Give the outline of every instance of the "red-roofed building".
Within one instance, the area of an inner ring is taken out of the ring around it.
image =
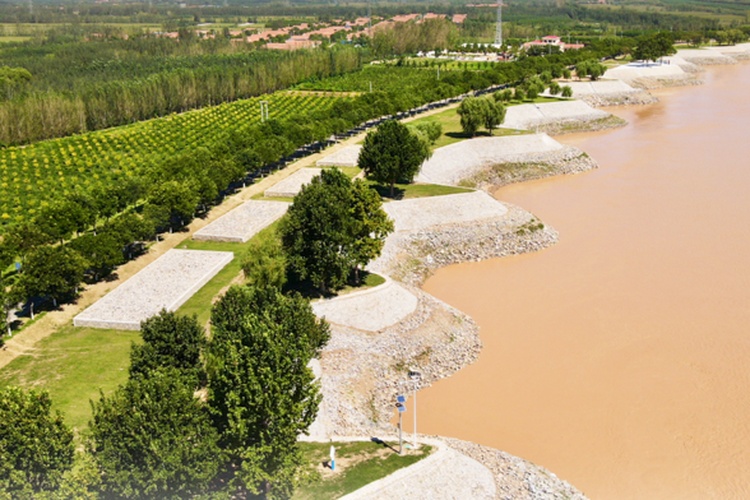
[[[461,24],[466,20],[467,16],[467,14],[454,14],[452,18],[452,22],[456,24]]]
[[[418,20],[420,18],[420,14],[410,14],[394,16],[392,19],[393,22],[402,23]]]
[[[560,51],[579,49],[585,46],[582,44],[567,44],[563,42],[559,36],[554,36],[550,35],[534,41],[524,43],[522,48],[527,49],[534,47],[546,47],[550,46],[559,48]]]
[[[293,50],[308,49],[316,47],[322,43],[320,41],[312,40],[291,40],[281,43],[273,43],[269,42],[264,46],[268,49],[275,50],[286,50],[288,51]]]

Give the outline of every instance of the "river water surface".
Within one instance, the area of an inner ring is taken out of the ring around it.
[[[750,98],[750,63],[708,69],[704,85],[675,89],[659,94],[660,104],[613,109],[631,124],[618,130],[559,137],[558,141],[584,149],[601,165],[597,171],[504,187],[495,197],[526,208],[560,232],[560,243],[542,252],[444,268],[426,282],[424,289],[472,316],[479,323],[484,347],[478,362],[419,394],[419,432],[459,437],[499,448],[545,466],[593,498],[750,498]]]

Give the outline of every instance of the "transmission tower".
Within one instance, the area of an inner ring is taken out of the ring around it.
[[[502,37],[502,2],[498,0],[497,10],[497,14],[496,29],[494,45],[499,48],[502,47],[503,40]]]

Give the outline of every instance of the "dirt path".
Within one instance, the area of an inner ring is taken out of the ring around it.
[[[75,316],[165,253],[193,235],[198,230],[260,193],[302,168],[314,165],[316,161],[346,146],[355,144],[363,140],[365,132],[342,141],[318,153],[306,157],[226,198],[221,204],[211,209],[206,218],[194,220],[185,231],[171,234],[162,234],[160,242],[150,245],[148,253],[119,267],[116,272],[117,279],[86,286],[75,303],[61,305],[59,309],[48,312],[34,323],[12,337],[7,339],[0,353],[0,370],[18,356],[32,354],[39,342],[66,325],[70,325]],[[455,105],[434,109],[403,121],[410,121],[424,116],[428,116],[459,105]]]

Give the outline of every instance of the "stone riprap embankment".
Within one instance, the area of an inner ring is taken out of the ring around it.
[[[235,257],[232,252],[184,250],[172,249],[153,262],[74,318],[74,326],[134,330],[138,330],[142,321],[157,314],[163,309],[174,311],[185,302]]]
[[[300,192],[303,186],[311,182],[312,179],[321,174],[321,169],[317,168],[302,168],[285,179],[279,182],[264,192],[265,197],[273,197],[292,198]]]
[[[449,438],[441,438],[448,446],[464,455],[472,458],[490,470],[494,477],[496,488],[495,498],[509,500],[551,500],[556,499],[585,500],[585,496],[569,483],[559,478],[550,471],[523,459],[498,450],[486,447],[475,443]]]
[[[625,124],[623,120],[604,111],[594,108],[584,101],[576,100],[571,100],[534,104],[526,104],[509,107],[506,113],[505,119],[501,127],[505,128],[525,130],[533,130],[550,134],[556,134],[583,131],[599,130],[621,126]]]
[[[340,436],[389,434],[394,431],[391,423],[395,396],[409,388],[404,385],[410,368],[418,369],[423,375],[418,387],[427,387],[435,381],[449,376],[475,361],[481,349],[477,326],[468,316],[414,287],[404,287],[417,298],[417,308],[397,323],[374,333],[340,324],[331,324],[331,339],[320,354],[322,399],[318,414],[307,439],[323,441]]]
[[[621,105],[652,104],[658,100],[655,97],[642,89],[635,88],[620,80],[598,80],[596,81],[578,81],[560,82],[561,85],[566,85],[571,88],[573,97],[584,101],[594,107]]]
[[[465,223],[473,223],[486,219],[502,217],[507,213],[507,208],[491,196],[483,191],[473,191],[465,193],[431,197],[409,199],[385,203],[383,207],[388,215],[394,222],[395,231],[399,232],[419,230],[445,225]]]
[[[548,177],[554,175],[563,175],[581,173],[598,167],[595,161],[586,153],[572,146],[564,146],[560,149],[552,151],[525,155],[515,161],[508,161],[485,165],[484,169],[462,181],[463,185],[485,189],[491,189],[509,184]]]
[[[677,52],[676,56],[684,60],[699,66],[736,64],[738,60],[717,50],[699,49],[682,49]]]
[[[290,203],[276,201],[249,200],[196,232],[193,236],[194,240],[213,241],[236,242],[244,243],[260,231],[284,215]]]
[[[507,211],[504,216],[479,220],[475,222],[440,225],[413,231],[396,231],[388,237],[381,256],[369,264],[368,269],[379,274],[386,274],[402,282],[417,286],[428,276],[437,269],[455,263],[478,261],[486,259],[536,251],[550,246],[557,241],[558,235],[554,229],[545,225],[530,213],[518,207],[508,204],[504,204]]]
[[[397,323],[416,310],[418,301],[416,296],[397,283],[392,280],[388,280],[383,284],[374,288],[329,299],[322,299],[312,303],[313,310],[317,316],[325,318],[329,323],[346,325],[358,329],[371,332],[376,332]]]
[[[487,166],[505,162],[522,161],[530,154],[545,153],[563,149],[563,145],[544,134],[521,134],[496,137],[481,137],[452,144],[435,150],[431,158],[425,162],[416,178],[416,182],[449,185],[459,185],[463,180],[471,177],[485,170]]]
[[[706,50],[714,51],[719,52],[734,59],[739,60],[743,60],[750,59],[750,43],[743,43],[730,46],[712,46],[707,48]]]
[[[361,145],[352,145],[344,147],[333,153],[324,157],[316,162],[316,166],[323,167],[352,167],[357,166],[359,154],[362,147]]]
[[[649,89],[673,86],[697,84],[701,83],[696,75],[697,67],[684,59],[674,58],[665,58],[659,62],[634,62],[608,69],[602,77],[608,79],[619,79],[634,87],[645,89]]]

